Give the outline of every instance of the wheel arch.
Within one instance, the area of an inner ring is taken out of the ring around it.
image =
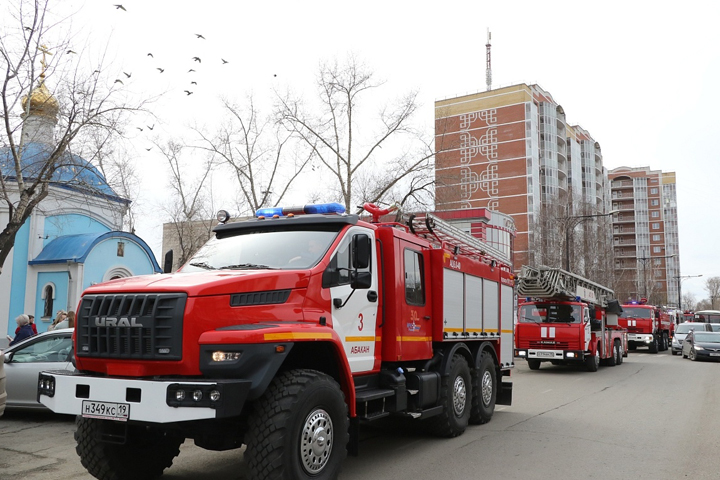
[[[442,358],[439,369],[440,376],[445,376],[449,374],[449,370],[451,365],[451,361],[455,354],[459,354],[464,357],[471,369],[475,369],[475,360],[473,354],[468,346],[462,342],[449,344],[441,344],[440,349],[442,354]]]

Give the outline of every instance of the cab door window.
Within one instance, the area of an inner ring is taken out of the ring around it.
[[[405,284],[406,302],[410,305],[425,305],[425,299],[423,258],[420,252],[409,249],[404,249],[404,268]]]

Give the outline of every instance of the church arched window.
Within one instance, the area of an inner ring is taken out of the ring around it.
[[[55,295],[55,287],[53,283],[48,283],[43,287],[41,297],[44,301],[43,308],[43,318],[48,318],[52,319],[53,315],[53,306]]]

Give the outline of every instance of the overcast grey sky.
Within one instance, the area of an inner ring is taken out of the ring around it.
[[[138,92],[166,92],[152,108],[159,121],[159,132],[177,133],[177,125],[214,122],[220,94],[239,100],[250,92],[269,99],[272,88],[288,88],[311,95],[319,61],[356,54],[397,94],[418,88],[423,106],[417,119],[432,132],[434,100],[485,90],[485,48],[487,27],[492,31],[493,86],[537,82],[564,107],[569,123],[582,125],[601,145],[606,168],[647,166],[677,173],[681,268],[682,275],[720,276],[720,257],[715,250],[720,231],[715,208],[719,179],[720,99],[715,86],[720,78],[720,2],[690,0],[676,3],[638,1],[577,2],[569,1],[462,2],[370,1],[212,1],[76,0],[64,2],[62,8],[79,10],[73,18],[74,27],[84,29],[77,41],[90,37],[94,45],[104,45],[110,36],[112,68],[132,73],[128,88]],[[132,140],[147,172],[144,191],[154,190],[160,180],[152,172],[162,168],[162,160],[146,152],[147,131]],[[161,220],[148,215],[137,230],[160,257]],[[682,289],[705,299],[702,278],[685,281]],[[190,86],[190,74],[198,84],[190,97],[182,92]],[[153,198],[140,199],[149,214],[152,210]],[[121,1],[126,11],[113,7]]]

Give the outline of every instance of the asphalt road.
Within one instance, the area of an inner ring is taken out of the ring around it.
[[[543,365],[539,371],[530,371],[522,360],[513,372],[514,402],[511,407],[499,407],[492,421],[486,425],[470,427],[462,436],[454,439],[438,439],[425,435],[419,427],[393,421],[364,430],[359,457],[348,457],[340,479],[403,480],[504,479],[673,479],[682,478],[717,479],[720,475],[720,364],[691,362],[665,352],[655,355],[639,351],[631,354],[620,367],[602,367],[594,374],[578,368]],[[43,413],[8,411],[0,420],[0,476],[1,480],[91,479],[74,453],[74,419]],[[242,450],[212,453],[198,448],[187,440],[172,467],[163,475],[165,479],[245,479]]]

